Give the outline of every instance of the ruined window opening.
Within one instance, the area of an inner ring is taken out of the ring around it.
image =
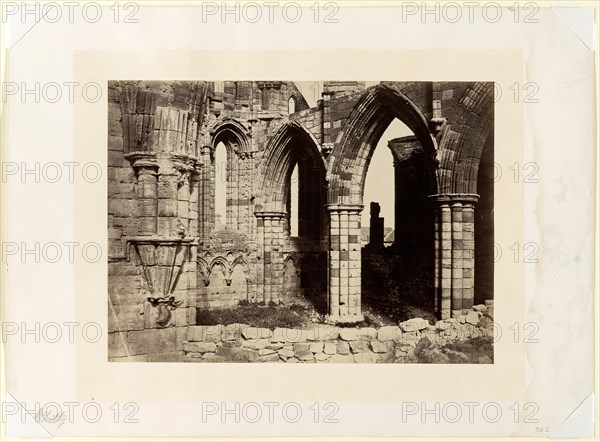
[[[222,81],[217,81],[219,82],[214,82],[214,92],[217,93],[222,93],[224,89],[224,82]]]
[[[288,103],[288,114],[292,114],[295,113],[296,103],[295,99],[293,96],[289,98]]]
[[[371,223],[369,207],[371,202],[378,202],[381,208],[381,215],[384,219],[383,236],[385,238],[392,232],[395,226],[395,203],[396,193],[394,163],[392,154],[388,146],[388,142],[395,138],[406,136],[413,135],[412,131],[401,121],[396,118],[391,122],[382,135],[377,144],[373,152],[370,160],[366,178],[363,197],[364,204],[367,210],[363,210],[361,224],[365,229],[365,234],[369,230],[369,238],[363,237],[363,245],[371,240],[370,235],[370,225]],[[390,191],[382,192],[382,189],[389,189]]]
[[[214,212],[215,216],[215,229],[220,230],[224,229],[227,223],[227,161],[228,159],[226,146],[221,142],[219,142],[216,147],[214,156],[215,168],[215,208]]]
[[[298,217],[299,207],[299,188],[298,165],[296,164],[292,172],[290,179],[290,195],[288,212],[289,218],[289,222],[290,236],[295,237],[299,236],[299,221]]]

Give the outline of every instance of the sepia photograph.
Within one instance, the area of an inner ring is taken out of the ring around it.
[[[494,236],[494,86],[493,82],[370,81],[108,81],[108,361],[173,362],[374,363],[493,364]]]
[[[282,440],[498,440],[516,439],[597,441],[600,434],[599,321],[599,187],[598,2],[346,1],[41,1],[2,1],[0,81],[2,90],[0,317],[0,440]]]

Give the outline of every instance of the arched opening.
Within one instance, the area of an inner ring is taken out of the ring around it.
[[[226,228],[227,222],[227,210],[228,170],[228,160],[227,149],[223,142],[219,142],[216,147],[214,157],[215,186],[214,190],[215,200],[214,220],[215,230],[222,230]]]
[[[416,308],[422,317],[433,319],[434,228],[433,213],[427,197],[436,193],[435,160],[436,143],[430,133],[427,119],[411,101],[393,86],[381,84],[368,89],[357,103],[338,137],[331,155],[334,160],[330,163],[328,176],[330,184],[328,198],[330,215],[329,310],[331,316],[348,319],[370,309],[375,316],[384,316],[393,323],[406,319],[409,311],[414,314]],[[394,234],[385,239],[386,217],[393,220]],[[368,241],[356,241],[355,227],[358,223],[362,237],[369,237]],[[369,219],[367,230],[360,222]],[[372,176],[367,184],[367,174],[370,170]],[[381,209],[387,216],[381,217]]]
[[[229,118],[214,125],[210,132],[212,136],[211,159],[211,182],[207,207],[203,211],[208,215],[199,222],[207,222],[209,226],[205,233],[210,234],[212,230],[231,229],[235,230],[246,227],[252,212],[247,188],[241,188],[236,184],[240,178],[239,170],[244,168],[242,161],[252,161],[246,154],[249,150],[249,132],[244,126],[235,120]]]
[[[425,156],[421,145],[410,129],[399,118],[394,118],[385,130],[377,143],[368,166],[365,180],[363,200],[365,206],[361,219],[363,242],[361,257],[362,265],[361,290],[365,307],[392,320],[402,320],[397,314],[404,309],[424,309],[423,314],[430,311],[434,275],[433,236],[434,229],[432,207],[427,197],[436,191],[432,181],[431,161]]]
[[[297,123],[289,123],[281,127],[267,148],[266,159],[263,169],[264,179],[262,190],[262,203],[257,205],[258,210],[281,212],[285,213],[285,231],[288,236],[296,236],[312,240],[318,240],[324,237],[325,206],[326,202],[325,173],[324,163],[316,143],[310,134]],[[296,227],[292,230],[292,225],[298,226],[296,234]]]
[[[361,220],[361,225],[365,228],[370,228],[370,202],[378,202],[381,210],[380,215],[384,220],[383,241],[394,229],[394,220],[395,216],[394,203],[394,192],[390,191],[382,192],[382,189],[393,190],[395,186],[394,175],[394,159],[391,148],[388,144],[394,139],[412,135],[411,130],[396,117],[390,124],[381,137],[375,149],[369,165],[368,172],[365,181],[363,200],[365,208],[362,213]],[[370,233],[370,229],[365,230],[363,242],[369,243]]]
[[[326,252],[323,247],[323,241],[326,237],[326,196],[325,165],[314,137],[297,122],[288,122],[282,126],[272,138],[267,148],[262,169],[263,180],[260,201],[257,205],[257,217],[266,216],[266,224],[261,221],[258,225],[269,225],[270,240],[263,242],[264,255],[270,259],[264,261],[264,274],[276,279],[277,283],[282,285],[266,295],[266,299],[286,303],[297,302],[297,293],[302,292],[305,299],[319,309],[324,310],[323,302],[326,298],[324,290],[326,286],[326,273],[322,269],[312,270],[308,267],[315,262],[326,261]],[[294,255],[294,274],[290,264],[285,267],[281,265],[273,266],[274,261],[283,263],[286,256]],[[272,244],[280,244],[276,249]]]
[[[292,114],[295,113],[296,109],[296,101],[294,97],[293,96],[289,98],[288,103],[288,114]]]

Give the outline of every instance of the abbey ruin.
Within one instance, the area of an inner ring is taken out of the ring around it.
[[[196,326],[196,309],[227,307],[243,302],[284,304],[303,298],[325,314],[329,324],[355,323],[363,320],[362,302],[367,291],[376,297],[380,280],[418,280],[415,290],[430,301],[431,311],[441,320],[466,314],[493,297],[493,136],[494,106],[493,83],[453,82],[382,82],[370,87],[356,81],[326,81],[316,106],[310,107],[295,83],[283,81],[109,81],[108,118],[108,285],[109,357],[129,355],[122,345],[147,346],[139,354],[179,350],[191,326]],[[395,189],[381,189],[395,194],[394,240],[385,244],[377,205],[363,199],[365,181],[373,152],[386,128],[397,117],[414,135],[387,141],[393,157]],[[225,220],[217,218],[215,188],[221,176],[226,183]],[[369,244],[362,243],[361,211],[372,211]],[[214,153],[220,143],[226,147],[226,167],[219,172]],[[291,176],[297,166],[298,190],[296,207],[292,207]],[[291,210],[297,211],[298,229],[294,233],[290,221]]]

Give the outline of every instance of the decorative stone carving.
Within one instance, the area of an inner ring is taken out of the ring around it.
[[[156,321],[157,325],[164,327],[171,325],[171,321],[172,317],[171,311],[179,307],[183,302],[182,300],[176,302],[174,295],[169,297],[162,297],[160,298],[148,297],[147,300],[152,306],[158,309],[158,313]]]

